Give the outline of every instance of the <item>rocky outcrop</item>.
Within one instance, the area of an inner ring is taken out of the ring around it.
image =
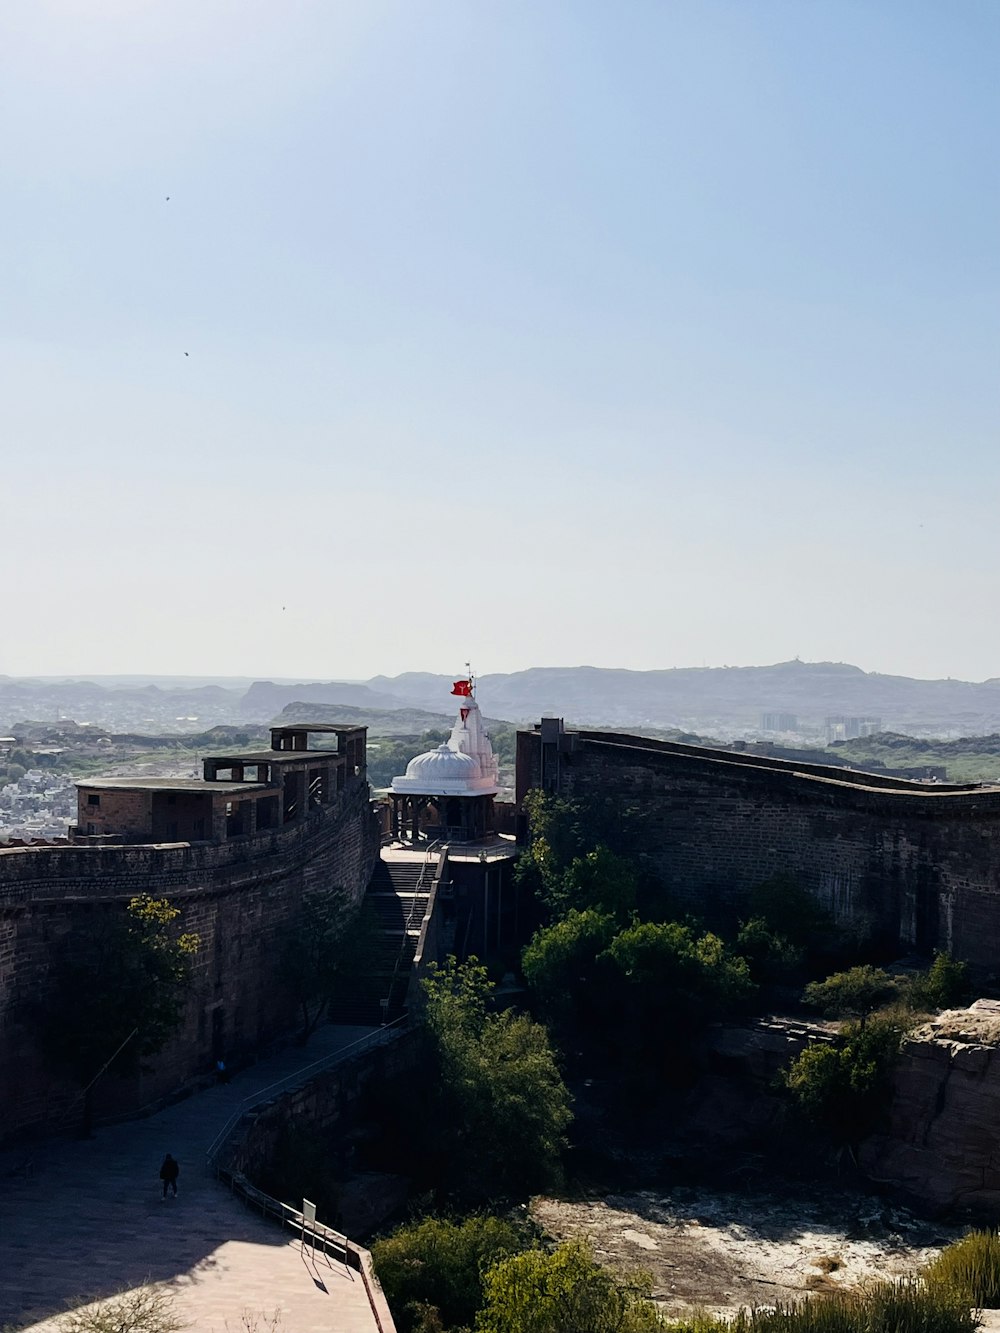
[[[1000,1002],[980,999],[967,1009],[947,1011],[913,1031],[904,1041],[894,1080],[894,1093],[887,1133],[874,1136],[863,1144],[859,1158],[862,1168],[873,1178],[899,1186],[920,1200],[946,1209],[966,1207],[985,1214],[1000,1215]]]

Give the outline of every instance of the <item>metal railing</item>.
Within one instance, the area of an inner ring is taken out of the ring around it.
[[[396,1333],[381,1290],[375,1291],[366,1263],[366,1252],[354,1244],[343,1234],[313,1219],[306,1219],[303,1213],[254,1186],[243,1173],[234,1171],[219,1163],[220,1155],[245,1117],[289,1089],[300,1085],[311,1077],[368,1050],[394,1041],[409,1029],[406,1015],[338,1050],[247,1096],[213,1141],[206,1153],[206,1164],[215,1177],[229,1186],[232,1192],[253,1208],[259,1208],[263,1217],[270,1217],[299,1234],[300,1238],[327,1254],[332,1253],[346,1265],[360,1273],[378,1333]]]
[[[300,1085],[319,1073],[363,1052],[396,1039],[406,1028],[406,1015],[295,1071],[284,1078],[246,1096],[208,1148],[206,1158],[207,1167],[218,1174],[217,1160],[224,1147],[244,1117],[258,1107],[272,1100],[283,1092]]]
[[[407,952],[410,938],[410,932],[414,927],[413,919],[417,906],[419,895],[430,891],[425,889],[424,883],[428,868],[433,864],[436,866],[438,858],[431,859],[435,849],[443,844],[443,840],[437,838],[426,849],[423,863],[412,895],[409,911],[405,920],[400,946],[383,1004],[386,1011],[392,1003],[398,976]],[[422,906],[420,910],[422,920],[424,912]]]

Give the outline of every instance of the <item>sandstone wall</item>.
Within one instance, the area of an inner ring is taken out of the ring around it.
[[[568,733],[563,750],[549,759],[544,773],[540,735],[521,732],[518,738],[518,793],[543,784],[570,798],[598,801],[611,816],[611,841],[617,819],[620,849],[645,858],[674,900],[698,912],[727,901],[737,906],[751,887],[777,874],[791,874],[839,919],[873,931],[890,945],[927,951],[941,947],[970,962],[983,977],[996,974],[1000,942],[1000,791],[967,786],[930,787],[839,770],[600,733]]]
[[[286,828],[217,845],[18,848],[0,853],[0,1140],[26,1128],[49,1129],[75,1117],[79,1093],[46,1069],[39,1052],[30,1013],[47,995],[56,948],[93,913],[143,892],[168,899],[182,910],[181,927],[201,936],[183,1028],[162,1053],[146,1062],[154,1068],[131,1081],[108,1076],[97,1085],[96,1115],[113,1115],[148,1104],[208,1069],[220,1053],[231,1060],[291,1026],[296,1018],[275,976],[280,938],[306,894],[339,891],[351,902],[360,902],[379,851],[378,829],[370,810],[367,782],[357,780],[331,805]]]

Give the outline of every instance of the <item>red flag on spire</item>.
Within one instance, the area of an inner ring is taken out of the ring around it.
[[[472,695],[472,685],[469,679],[455,681],[453,687],[452,694],[456,696],[469,697]]]

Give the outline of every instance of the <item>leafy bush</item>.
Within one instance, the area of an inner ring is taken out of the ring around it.
[[[665,1327],[662,1317],[649,1299],[651,1280],[643,1273],[631,1274],[627,1285],[620,1283],[595,1261],[588,1245],[582,1240],[570,1240],[551,1251],[531,1250],[502,1261],[487,1273],[484,1284],[485,1301],[474,1325],[478,1333],[652,1333]]]
[[[832,975],[821,981],[813,982],[806,986],[803,996],[804,1001],[829,1017],[842,1018],[849,1017],[858,1019],[863,1025],[868,1015],[900,995],[898,984],[884,970],[870,965],[862,965]]]
[[[907,1002],[915,1009],[929,1011],[957,1007],[968,999],[968,969],[965,963],[955,960],[946,952],[937,952],[927,972],[911,978],[905,991]]]
[[[754,917],[740,925],[735,944],[736,953],[747,960],[753,982],[764,985],[772,985],[788,982],[801,975],[805,960],[805,949],[773,929],[764,917]]]
[[[979,1308],[994,1308],[1000,1305],[1000,1238],[995,1231],[974,1230],[961,1239],[949,1245],[924,1269],[924,1278],[931,1289],[945,1289],[966,1304]]]
[[[873,1017],[865,1026],[859,1022],[847,1025],[842,1046],[811,1044],[780,1074],[780,1080],[806,1117],[830,1133],[836,1142],[857,1142],[873,1130],[886,1109],[891,1093],[891,1072],[897,1058],[904,1027],[895,1015]]]
[[[635,910],[637,899],[637,874],[633,863],[610,851],[605,845],[599,845],[593,850],[572,860],[559,879],[552,883],[547,895],[549,906],[557,913],[573,908],[580,910],[591,909],[611,915],[625,922]]]
[[[500,1261],[525,1250],[532,1242],[522,1227],[491,1216],[473,1216],[459,1222],[430,1218],[398,1228],[390,1237],[373,1242],[371,1249],[375,1271],[391,1306],[399,1333],[414,1333],[463,1325],[470,1326],[483,1302],[483,1275]]]
[[[582,814],[576,805],[562,798],[533,789],[525,794],[523,806],[529,822],[530,836],[528,845],[518,860],[514,873],[517,882],[531,887],[542,901],[548,901],[549,895],[558,891],[564,873],[575,857],[583,855],[588,849],[582,827]]]

